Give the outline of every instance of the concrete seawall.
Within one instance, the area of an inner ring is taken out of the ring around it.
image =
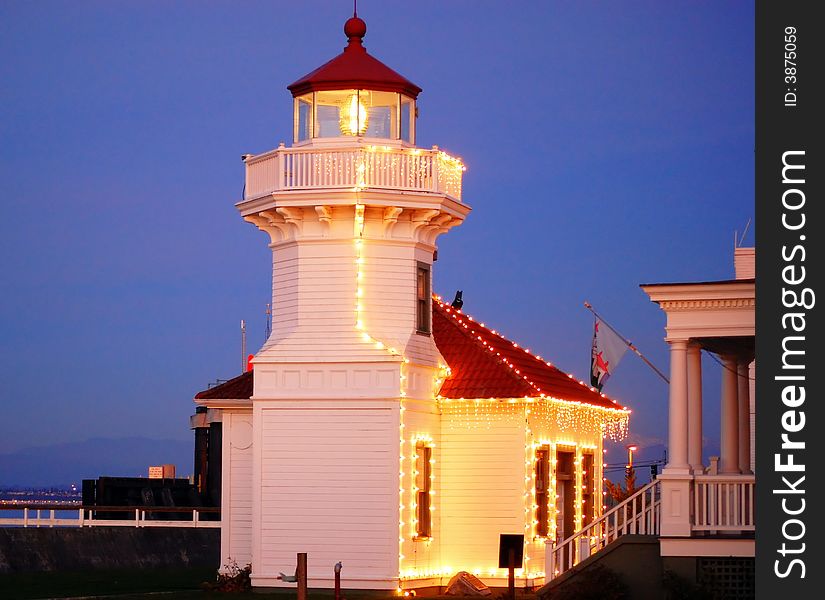
[[[118,569],[139,569],[209,567],[218,569],[220,557],[220,531],[215,529],[105,527],[85,528],[0,528],[0,574],[8,573]]]

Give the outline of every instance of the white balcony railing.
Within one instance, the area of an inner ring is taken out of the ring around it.
[[[96,527],[94,526],[197,528],[220,528],[220,509],[207,507],[159,507],[85,506],[69,503],[65,504],[0,504],[0,527],[9,527],[37,528],[44,527]]]
[[[703,475],[695,477],[693,492],[693,516],[692,531],[755,531],[754,508],[755,476],[739,476]]]
[[[439,193],[460,201],[464,167],[461,161],[437,149],[427,150],[374,146],[315,148],[281,148],[246,159],[246,182],[243,199],[252,199],[280,191],[316,189],[361,189],[374,188]]]

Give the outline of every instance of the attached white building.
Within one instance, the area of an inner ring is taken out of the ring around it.
[[[662,598],[674,593],[731,598],[752,598],[755,590],[755,475],[754,471],[755,365],[755,253],[753,248],[735,248],[735,279],[719,281],[643,284],[641,289],[666,313],[666,340],[670,347],[668,461],[661,475],[625,500],[547,552],[547,583],[538,593],[539,599],[549,600],[564,586],[574,586],[598,566],[613,570],[627,584],[634,598]],[[701,352],[715,354],[722,368],[720,456],[703,462],[703,408],[709,399],[703,397]]]
[[[346,588],[391,589],[443,585],[460,569],[475,573],[490,584],[506,585],[506,570],[498,567],[499,534],[524,534],[524,567],[516,572],[522,584],[544,581],[546,543],[568,536],[602,514],[602,437],[621,438],[626,431],[630,411],[430,294],[436,239],[464,221],[471,209],[462,199],[463,163],[437,148],[421,149],[415,146],[418,87],[369,55],[362,44],[367,25],[355,16],[344,27],[349,42],[343,53],[289,87],[294,97],[294,145],[247,157],[245,197],[237,206],[243,218],[269,234],[273,256],[273,331],[254,358],[254,370],[196,395],[196,402],[222,423],[222,562],[252,563],[253,586],[289,586],[277,574],[294,572],[297,552],[308,552],[309,587],[333,587],[333,564],[343,561],[343,582]]]
[[[755,248],[736,248],[734,255],[735,278],[723,281],[644,284],[641,289],[666,313],[666,339],[670,348],[670,369],[668,462],[660,478],[662,503],[660,544],[662,557],[753,558],[755,550],[754,494],[755,490],[754,439],[755,405]],[[701,354],[703,350],[717,355],[721,364],[722,384],[720,392],[721,416],[720,456],[709,465],[703,463],[703,404]]]

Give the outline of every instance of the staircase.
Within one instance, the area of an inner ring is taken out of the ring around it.
[[[546,583],[567,571],[585,559],[597,553],[623,535],[650,535],[654,536],[659,535],[661,495],[659,481],[653,480],[625,500],[579,531],[549,549],[546,554]]]

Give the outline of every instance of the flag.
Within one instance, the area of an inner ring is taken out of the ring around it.
[[[627,349],[625,341],[597,317],[595,322],[591,356],[591,385],[601,391],[604,384],[614,371]]]

